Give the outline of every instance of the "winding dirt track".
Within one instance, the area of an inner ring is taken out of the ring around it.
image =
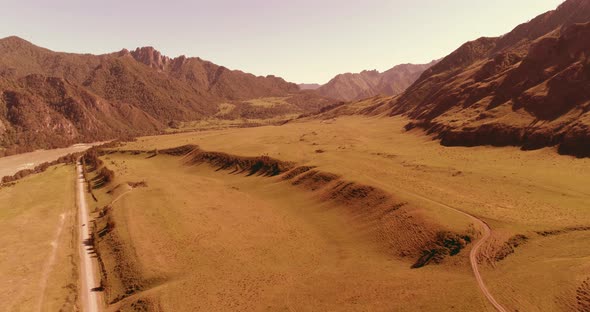
[[[480,289],[484,294],[488,300],[494,307],[498,311],[502,312],[506,312],[505,308],[498,303],[489,291],[485,285],[482,278],[478,268],[477,257],[479,249],[483,244],[491,235],[491,230],[489,226],[485,222],[470,215],[466,214],[480,224],[484,230],[483,236],[481,238],[475,245],[472,249],[470,253],[470,260],[473,271]]]
[[[77,168],[77,179],[78,197],[79,215],[80,237],[80,279],[81,299],[82,311],[93,312],[99,312],[98,296],[94,288],[98,287],[95,280],[94,263],[87,244],[90,240],[91,236],[88,220],[88,211],[84,193],[84,178],[82,172],[82,166],[78,161]]]
[[[508,312],[501,304],[500,305],[486,287],[479,270],[477,258],[480,248],[488,239],[491,235],[491,228],[482,220],[461,210],[440,202],[431,199],[416,193],[405,191],[424,200],[443,207],[454,211],[470,218],[474,223],[479,224],[483,231],[483,235],[475,244],[471,250],[470,255],[470,263],[478,285],[480,289],[487,299],[494,307],[498,312]]]

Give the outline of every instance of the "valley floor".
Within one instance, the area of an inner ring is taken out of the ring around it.
[[[113,149],[99,158],[114,174],[114,180],[103,184],[99,170],[89,173],[94,195],[87,197],[104,292],[102,298],[106,311],[341,311],[494,311],[479,289],[471,268],[469,254],[475,244],[469,242],[456,254],[414,269],[418,251],[427,247],[434,234],[444,232],[468,235],[472,242],[482,237],[482,227],[461,211],[484,221],[491,229],[491,237],[481,246],[478,261],[483,280],[494,298],[509,311],[584,311],[590,307],[590,221],[589,160],[557,155],[552,148],[526,152],[513,148],[445,148],[420,131],[403,132],[404,118],[343,117],[338,119],[297,121],[281,126],[218,130],[145,137]],[[3,291],[11,306],[34,307],[41,293],[42,306],[78,300],[66,289],[54,285],[68,285],[72,277],[63,276],[51,283],[54,287],[42,292],[43,269],[26,261],[53,259],[51,242],[56,236],[72,238],[73,209],[75,168],[60,166],[0,189],[2,255],[12,255],[0,268],[13,283]],[[191,162],[192,154],[172,156],[162,150],[189,144],[197,145],[203,150],[228,154],[205,154],[201,159],[219,157],[228,163],[237,156],[266,156],[286,162],[296,168],[312,168],[316,175],[291,171],[270,177],[266,173],[251,174],[239,165],[224,166],[214,162]],[[58,248],[54,262],[64,268],[49,274],[65,274],[71,270],[64,261],[67,252]],[[26,197],[26,189],[35,189],[35,195]],[[57,234],[60,222],[64,222],[63,234]],[[386,197],[394,206],[381,205]],[[39,228],[39,233],[24,229]],[[29,259],[17,264],[17,259]]]
[[[316,166],[322,170],[340,175],[349,180],[381,188],[401,200],[422,208],[424,214],[450,229],[460,232],[469,227],[470,221],[442,206],[450,206],[483,219],[492,229],[491,242],[482,247],[481,270],[490,290],[509,310],[534,311],[557,311],[574,309],[584,303],[577,299],[585,281],[590,275],[590,243],[586,238],[590,223],[589,160],[557,155],[551,148],[525,152],[516,148],[464,147],[443,147],[419,130],[404,133],[403,126],[408,122],[402,118],[343,117],[336,119],[295,122],[280,126],[187,133],[174,135],[142,138],[126,145],[121,149],[161,149],[188,144],[195,144],[206,150],[249,156],[267,155],[274,158],[295,162],[299,165]],[[425,288],[439,281],[449,281],[443,276],[457,270],[462,272],[451,279],[462,285],[438,284],[446,300],[439,297],[435,302],[448,302],[447,309],[453,306],[460,310],[470,310],[465,306],[452,301],[453,293],[457,293],[470,304],[479,304],[479,309],[487,305],[479,292],[468,268],[467,253],[462,252],[457,258],[451,258],[439,266],[429,266],[416,270],[391,270],[419,276],[420,285],[408,289]],[[437,297],[434,285],[425,296],[416,295],[417,300],[408,300],[414,304]],[[404,300],[400,300],[396,306],[402,307]],[[432,282],[425,282],[424,278],[432,278]],[[183,184],[191,179],[180,179]],[[396,279],[408,279],[399,275]]]

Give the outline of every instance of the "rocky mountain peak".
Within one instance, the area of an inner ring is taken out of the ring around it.
[[[150,46],[146,47],[136,48],[136,50],[132,51],[131,54],[136,60],[155,69],[163,70],[170,60],[170,58],[161,54],[161,53],[154,48]]]

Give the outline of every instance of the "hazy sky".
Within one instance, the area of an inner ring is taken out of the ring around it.
[[[447,55],[464,42],[483,36],[498,36],[541,13],[556,8],[562,0],[347,0],[217,0],[213,1],[163,0],[159,1],[137,0],[104,0],[98,1],[68,0],[1,0],[0,15],[0,37],[17,35],[38,45],[57,51],[93,53],[104,53],[144,46],[153,46],[166,55],[173,57],[180,55],[197,56],[227,67],[261,75],[273,74],[294,82],[313,82],[324,83],[336,74],[344,72],[358,72],[364,69],[385,70],[399,63],[424,63]]]

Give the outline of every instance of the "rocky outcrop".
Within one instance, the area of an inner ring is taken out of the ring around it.
[[[166,66],[170,61],[169,57],[163,55],[152,47],[144,47],[140,48],[138,47],[135,51],[131,52],[131,54],[135,60],[136,60],[155,69],[164,70]]]

